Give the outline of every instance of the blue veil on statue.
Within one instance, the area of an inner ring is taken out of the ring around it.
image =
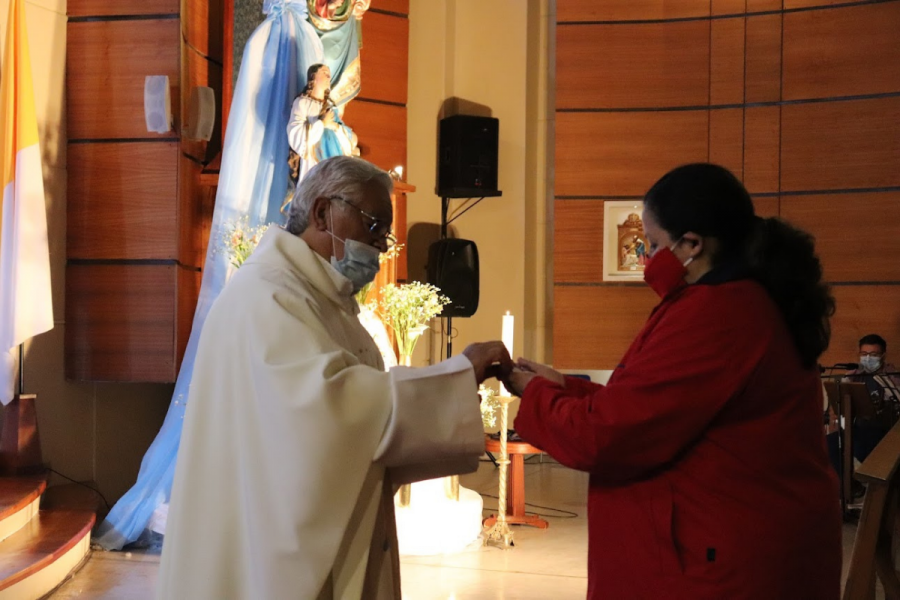
[[[319,31],[310,24],[307,0],[266,0],[263,8],[266,18],[250,37],[244,50],[240,73],[234,91],[223,150],[216,202],[199,297],[189,340],[176,383],[172,401],[161,429],[143,458],[137,482],[116,504],[99,528],[95,541],[108,550],[119,549],[142,536],[155,511],[169,501],[185,409],[200,333],[210,307],[226,283],[229,267],[229,256],[218,248],[226,227],[246,217],[250,227],[283,222],[281,211],[289,181],[287,126],[291,104],[305,82],[308,66],[325,61],[331,67],[334,80],[338,81],[344,65],[358,63],[358,47],[356,43],[344,44],[343,56],[325,56]],[[356,22],[339,33],[355,42],[357,38]],[[360,0],[346,0],[352,4]]]

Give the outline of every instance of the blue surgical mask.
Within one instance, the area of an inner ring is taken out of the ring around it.
[[[342,275],[352,282],[354,294],[373,281],[380,269],[379,257],[381,253],[377,248],[351,239],[341,239],[329,230],[329,233],[333,239],[333,254],[330,261],[332,266]],[[342,242],[344,246],[344,254],[342,259],[337,260],[335,255],[334,240]]]
[[[869,373],[873,373],[879,370],[881,366],[882,359],[879,357],[866,355],[860,357],[860,364],[865,372]]]

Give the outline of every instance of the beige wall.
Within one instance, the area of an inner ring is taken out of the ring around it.
[[[173,386],[151,385],[73,384],[63,379],[66,207],[66,137],[65,114],[66,0],[26,0],[26,11],[44,175],[48,219],[55,328],[37,337],[26,348],[26,391],[38,394],[38,416],[44,459],[52,468],[80,481],[95,481],[111,503],[135,481],[141,457],[161,425]],[[0,31],[4,41],[9,2],[0,2]],[[51,482],[63,481],[56,477]]]
[[[481,293],[478,311],[472,318],[453,320],[453,327],[459,331],[452,350],[458,354],[471,342],[500,338],[502,316],[508,309],[516,318],[514,354],[544,359],[546,346],[547,214],[547,131],[553,114],[548,114],[547,62],[550,26],[547,1],[504,0],[488,3],[477,0],[410,0],[410,27],[408,129],[409,182],[417,186],[417,192],[409,197],[408,224],[440,221],[440,198],[434,194],[438,122],[445,99],[458,98],[460,107],[469,102],[489,109],[500,122],[499,159],[499,186],[504,196],[485,200],[454,223],[458,237],[474,240],[480,251]],[[432,340],[423,340],[415,358],[418,364],[437,357],[440,336],[432,335]],[[453,208],[464,202],[454,199]]]

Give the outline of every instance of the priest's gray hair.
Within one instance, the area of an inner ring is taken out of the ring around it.
[[[389,195],[393,190],[393,182],[389,174],[369,162],[359,158],[347,156],[337,156],[325,160],[317,164],[307,173],[296,190],[290,204],[285,230],[296,235],[303,233],[309,225],[311,211],[316,199],[340,197],[354,203],[361,198],[365,186],[371,183],[382,186]]]

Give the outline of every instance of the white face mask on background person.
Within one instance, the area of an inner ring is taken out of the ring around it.
[[[860,356],[860,364],[864,371],[868,373],[873,373],[877,371],[881,368],[882,358],[880,357],[868,355]]]

